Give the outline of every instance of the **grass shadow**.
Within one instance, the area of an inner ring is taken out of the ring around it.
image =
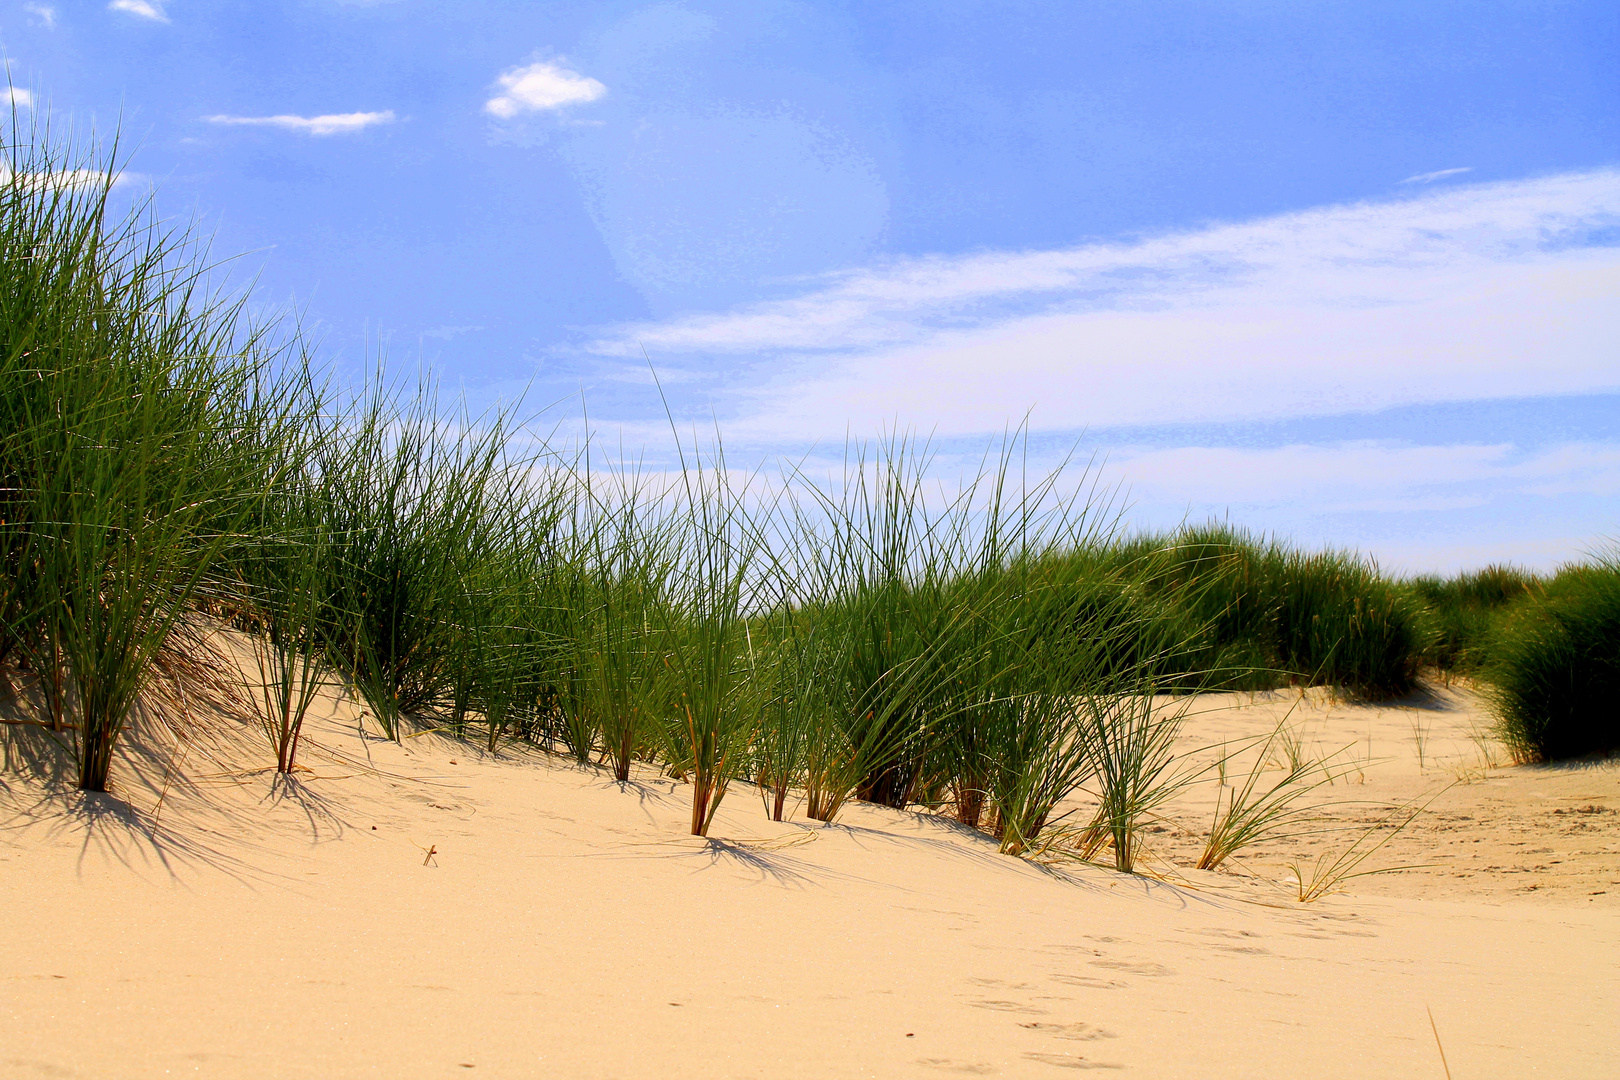
[[[1458,712],[1458,694],[1452,688],[1437,686],[1427,680],[1419,680],[1408,692],[1397,697],[1384,699],[1371,703],[1378,707],[1408,709],[1437,712]]]
[[[0,822],[0,835],[55,845],[70,837],[77,842],[76,871],[82,876],[93,861],[119,866],[136,873],[157,870],[173,884],[186,884],[182,870],[208,870],[221,873],[244,885],[268,884],[280,878],[206,840],[200,831],[172,829],[115,794],[48,787],[31,800],[12,807]]]
[[[824,824],[820,827],[827,831],[837,831],[849,837],[863,851],[878,843],[893,847],[920,847],[935,853],[964,858],[982,865],[1009,866],[1025,861],[1001,854],[995,839],[980,831],[934,814],[907,815],[923,827],[935,829],[939,835],[910,835],[838,821]]]
[[[260,802],[260,806],[276,806],[291,803],[302,813],[307,823],[311,841],[315,843],[340,839],[347,830],[347,824],[337,812],[335,803],[317,792],[295,774],[273,773],[268,793]],[[323,830],[329,835],[323,836]]]

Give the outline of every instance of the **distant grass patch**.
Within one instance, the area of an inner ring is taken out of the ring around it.
[[[1342,551],[1308,552],[1226,525],[1205,525],[1166,535],[1143,536],[1064,556],[1076,588],[1098,588],[1098,579],[1112,580],[1134,598],[1131,651],[1135,656],[1160,652],[1165,673],[1179,689],[1262,690],[1291,685],[1331,685],[1359,699],[1387,699],[1411,691],[1432,631],[1420,597],[1381,574],[1370,559]]]
[[[1507,565],[1495,565],[1446,579],[1431,575],[1419,577],[1409,583],[1411,589],[1427,608],[1431,634],[1423,659],[1425,663],[1440,670],[1473,674],[1485,665],[1493,630],[1498,618],[1515,604],[1539,594],[1544,584],[1539,576]]]

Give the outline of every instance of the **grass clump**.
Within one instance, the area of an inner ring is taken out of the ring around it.
[[[1159,705],[1150,685],[1135,693],[1096,698],[1087,702],[1078,733],[1093,774],[1098,807],[1083,848],[1092,853],[1105,844],[1112,848],[1116,869],[1133,873],[1139,854],[1140,827],[1197,775],[1178,768],[1174,748],[1188,704],[1186,700],[1166,708]]]
[[[327,678],[324,661],[333,644],[325,626],[338,586],[329,549],[332,540],[310,510],[325,503],[326,490],[302,491],[290,486],[286,498],[267,498],[257,520],[250,523],[236,556],[240,577],[240,596],[251,599],[248,611],[240,620],[250,633],[260,681],[260,718],[277,760],[278,773],[293,772],[304,719]],[[318,441],[305,446],[319,451]]]
[[[686,527],[675,537],[678,552],[673,585],[661,606],[660,649],[665,666],[667,690],[662,706],[668,760],[675,770],[690,774],[692,786],[691,834],[705,837],[731,781],[740,772],[756,735],[763,697],[747,614],[749,593],[762,544],[742,494],[730,483],[721,457],[706,469],[701,462],[683,473],[684,511],[677,519]]]
[[[1260,690],[1289,685],[1329,685],[1357,698],[1376,700],[1399,696],[1412,690],[1429,633],[1421,603],[1407,590],[1382,575],[1371,561],[1346,552],[1306,552],[1224,524],[1188,527],[1168,536],[1141,536],[1066,556],[1074,579],[1126,589],[1134,599],[1135,614],[1129,621],[1134,654],[1157,652],[1165,659],[1158,665],[1168,685],[1187,692],[1205,689]]]
[[[202,599],[223,586],[216,570],[265,492],[278,482],[279,449],[292,439],[304,400],[298,382],[279,377],[274,342],[245,319],[240,303],[214,293],[189,237],[163,229],[143,201],[124,214],[113,203],[121,162],[60,148],[43,129],[10,133],[0,163],[0,513],[0,656],[37,675],[49,702],[52,727],[75,732],[80,787],[105,791],[118,738],[174,634]]]
[[[632,477],[612,486],[587,483],[568,524],[562,555],[549,573],[552,589],[534,599],[553,615],[553,631],[558,649],[553,680],[562,740],[578,762],[586,763],[597,746],[611,763],[616,780],[628,781],[633,760],[648,758],[658,734],[653,719],[666,666],[655,633],[665,620],[672,572],[669,560],[675,542],[650,493]]]
[[[528,496],[517,482],[522,466],[507,460],[507,425],[505,416],[442,422],[430,392],[402,400],[379,389],[343,422],[338,449],[324,466],[330,474],[318,512],[335,590],[329,609],[329,635],[338,662],[387,738],[399,738],[401,718],[447,704],[464,712],[474,687],[462,676],[478,670],[478,629],[492,625],[499,598],[498,569],[513,559],[511,522],[518,518]]]
[[[1200,870],[1214,870],[1242,850],[1262,840],[1295,835],[1320,809],[1301,802],[1324,785],[1332,784],[1350,771],[1347,766],[1305,756],[1298,731],[1290,726],[1286,715],[1266,738],[1239,750],[1259,748],[1251,767],[1239,783],[1228,787],[1225,781],[1226,756],[1217,764],[1221,778],[1207,842],[1195,867]],[[1283,774],[1268,783],[1263,774],[1271,764],[1280,768]]]
[[[1620,748],[1620,555],[1610,551],[1589,564],[1567,567],[1545,583],[1544,589],[1520,602],[1501,619],[1483,673],[1488,685],[1488,696],[1498,717],[1497,734],[1517,762],[1536,762],[1570,758]]]
[[[1544,584],[1539,576],[1507,565],[1492,565],[1481,570],[1464,573],[1448,579],[1432,575],[1415,578],[1408,585],[1427,608],[1431,626],[1431,639],[1423,654],[1424,662],[1444,671],[1470,674],[1478,672],[1485,665],[1494,628],[1499,617],[1516,603],[1530,599],[1540,592]]]
[[[1307,866],[1301,862],[1290,865],[1299,902],[1309,903],[1338,891],[1346,882],[1359,878],[1419,868],[1418,864],[1362,869],[1363,865],[1407,827],[1446,789],[1442,788],[1420,802],[1416,801],[1390,808],[1381,819],[1357,833],[1348,846],[1321,854]]]

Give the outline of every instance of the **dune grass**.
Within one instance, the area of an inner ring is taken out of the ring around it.
[[[1285,685],[1329,685],[1353,697],[1374,700],[1398,696],[1411,690],[1429,633],[1421,603],[1407,590],[1382,576],[1371,561],[1347,552],[1308,553],[1227,525],[1188,527],[1168,537],[1143,537],[1108,554],[1138,582],[1145,596],[1158,600],[1181,626],[1180,636],[1197,642],[1207,685],[1233,689],[1267,689]]]
[[[554,611],[561,670],[557,672],[564,739],[577,761],[586,762],[597,745],[608,758],[618,781],[628,780],[633,760],[648,757],[659,733],[656,723],[659,691],[668,674],[658,643],[673,580],[669,556],[677,543],[651,496],[633,474],[605,487],[590,481],[587,471],[583,504],[576,510],[551,579],[560,590],[534,598]]]
[[[76,730],[80,787],[105,791],[117,738],[172,633],[216,583],[213,572],[283,465],[275,449],[288,441],[302,403],[299,385],[278,375],[276,343],[246,319],[240,301],[211,292],[189,235],[166,230],[142,202],[121,217],[111,203],[121,161],[67,148],[39,127],[6,140],[0,209],[0,485],[5,491],[0,527],[5,653],[42,676],[56,727]]]
[[[1425,662],[1445,671],[1467,674],[1476,673],[1486,665],[1494,625],[1508,608],[1540,594],[1544,584],[1540,576],[1505,565],[1495,565],[1447,578],[1431,575],[1412,578],[1409,587],[1426,606],[1431,627],[1431,640],[1423,656]]]
[[[306,511],[324,502],[324,491],[305,492],[293,487],[293,498],[266,497],[255,520],[251,521],[234,556],[240,576],[240,595],[251,597],[251,605],[241,618],[251,637],[260,683],[259,700],[261,719],[281,773],[293,772],[304,718],[326,680],[325,658],[331,644],[325,631],[326,616],[334,601],[337,584],[329,549],[331,538]],[[308,451],[320,452],[318,442],[293,450],[300,459]],[[313,471],[296,468],[299,475]]]
[[[184,233],[165,232],[142,205],[120,218],[112,204],[116,163],[87,164],[37,131],[12,140],[0,208],[0,675],[33,681],[48,706],[36,723],[73,735],[83,788],[106,789],[119,734],[160,660],[221,615],[252,636],[262,719],[277,770],[295,769],[303,718],[320,686],[346,686],[379,736],[398,740],[429,726],[480,737],[489,753],[518,738],[629,782],[638,761],[688,781],[692,833],[706,836],[733,781],[758,783],[777,821],[798,791],[809,819],[831,823],[850,800],[935,810],[990,832],[1008,855],[1043,850],[1064,829],[1134,871],[1142,826],[1194,778],[1173,750],[1190,695],[1204,689],[1323,685],[1368,700],[1407,693],[1424,658],[1480,656],[1475,630],[1438,632],[1436,609],[1514,611],[1491,668],[1517,753],[1527,759],[1613,744],[1613,725],[1589,705],[1611,692],[1616,570],[1612,560],[1541,583],[1500,570],[1453,582],[1394,582],[1353,552],[1312,552],[1217,524],[1152,535],[1123,533],[1113,502],[1065,465],[1030,476],[1025,435],[1016,431],[950,477],[926,441],[900,434],[848,444],[841,471],[823,478],[791,464],[776,478],[728,467],[718,436],[708,449],[680,440],[678,467],[666,475],[603,459],[589,443],[565,452],[528,428],[514,405],[481,415],[441,404],[429,379],[400,385],[379,375],[356,392],[323,384],[297,324],[254,325]],[[1217,810],[1208,866],[1291,818],[1310,784],[1296,760],[1281,784],[1263,789],[1254,775]],[[1062,824],[1057,808],[1081,790],[1100,803],[1091,822]]]
[[[678,770],[690,772],[692,788],[691,834],[705,837],[732,778],[741,772],[755,739],[766,694],[759,658],[753,644],[747,611],[764,542],[746,503],[746,479],[741,488],[728,476],[723,455],[707,462],[699,460],[682,469],[680,520],[673,584],[660,607],[660,650],[667,675],[668,694],[664,707],[667,757]]]
[[[1304,754],[1297,731],[1289,724],[1292,709],[1262,741],[1238,746],[1235,753],[1257,750],[1252,765],[1240,782],[1228,787],[1224,781],[1227,754],[1219,764],[1223,782],[1218,789],[1208,837],[1196,866],[1198,870],[1214,870],[1240,851],[1263,840],[1299,835],[1323,808],[1303,801],[1312,794],[1346,776],[1354,767],[1344,764],[1337,753],[1320,761]],[[1268,767],[1278,767],[1282,774],[1268,782],[1265,773]]]
[[[1308,904],[1340,890],[1345,883],[1359,878],[1420,868],[1416,865],[1387,866],[1363,869],[1367,862],[1417,818],[1447,788],[1441,787],[1427,797],[1388,809],[1382,818],[1356,833],[1347,846],[1321,854],[1309,864],[1295,863],[1290,866],[1299,902]]]
[[[1483,672],[1498,719],[1496,734],[1517,762],[1555,760],[1620,749],[1620,604],[1620,554],[1612,551],[1599,554],[1591,564],[1566,567],[1501,618]]]

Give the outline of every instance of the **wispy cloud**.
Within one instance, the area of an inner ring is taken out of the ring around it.
[[[1399,181],[1400,184],[1427,184],[1445,178],[1463,174],[1473,171],[1473,166],[1446,169],[1415,175]]]
[[[486,328],[482,325],[444,325],[422,331],[424,337],[447,341],[466,334],[481,331]]]
[[[1569,562],[1587,560],[1595,545],[1588,533],[1555,533],[1531,539],[1509,534],[1489,535],[1481,539],[1475,532],[1459,542],[1385,542],[1378,545],[1377,558],[1386,571],[1397,573],[1438,573],[1448,575],[1489,565],[1506,563],[1549,572]]]
[[[154,21],[167,23],[169,20],[161,6],[148,0],[110,0],[107,6],[108,10],[121,12],[137,17]]]
[[[114,175],[109,186],[107,173],[93,169],[76,169],[37,173],[15,173],[0,164],[0,185],[14,185],[27,189],[85,190],[106,186],[116,188],[145,181],[149,178],[141,174],[125,172]]]
[[[47,29],[54,29],[56,22],[56,12],[51,6],[40,4],[23,4],[23,10],[36,19]]]
[[[1480,505],[1499,495],[1613,495],[1620,492],[1620,443],[1568,443],[1525,454],[1511,444],[1406,445],[1355,441],[1320,445],[1299,444],[1258,449],[1198,446],[1114,452],[1108,467],[1110,478],[1128,483],[1137,494],[1170,503],[1246,507],[1295,504],[1326,512],[1354,512],[1374,509],[1431,511]]]
[[[734,310],[625,327],[584,346],[607,362],[638,363],[643,344],[661,367],[715,370],[714,357],[727,354],[728,388],[717,402],[737,436],[793,441],[899,422],[946,435],[993,431],[1033,410],[1033,424],[1041,430],[1341,413],[1414,402],[1582,392],[1619,386],[1620,254],[1612,233],[1620,221],[1620,171],[1606,170],[1527,181],[1451,188],[1415,198],[1333,207],[1133,241],[1056,250],[910,259],[813,280],[795,297]]]
[[[5,92],[8,104],[14,108],[32,108],[34,103],[34,97],[31,91],[20,87],[8,86]]]
[[[390,110],[376,112],[359,112],[305,117],[287,114],[263,117],[216,115],[204,117],[205,122],[225,125],[268,126],[315,136],[325,136],[354,133],[369,127],[394,122],[395,114]]]
[[[507,71],[498,77],[495,84],[499,92],[485,103],[485,111],[501,119],[511,119],[525,113],[560,109],[569,105],[587,103],[601,98],[607,91],[605,85],[593,78],[581,75],[554,63],[539,62]]]

